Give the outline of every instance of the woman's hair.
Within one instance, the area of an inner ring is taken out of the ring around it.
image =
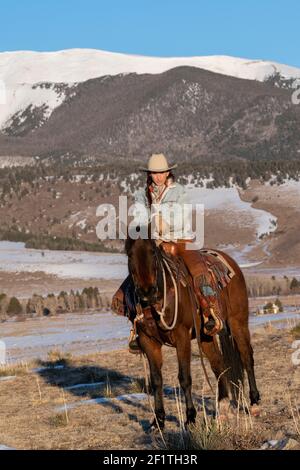
[[[150,207],[152,203],[152,199],[150,193],[150,186],[152,183],[153,181],[150,172],[148,172],[147,175],[146,185],[145,189],[147,198],[149,205]],[[174,182],[175,180],[175,176],[172,171],[169,171],[168,179],[171,178]]]

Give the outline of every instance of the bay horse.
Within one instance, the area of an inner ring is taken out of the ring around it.
[[[188,287],[178,282],[178,293],[177,306],[178,314],[176,323],[172,330],[166,330],[158,325],[156,333],[150,333],[137,322],[138,341],[141,349],[148,359],[150,371],[151,387],[153,392],[155,405],[155,416],[151,428],[164,427],[165,417],[165,411],[163,401],[162,360],[162,345],[166,344],[176,348],[178,364],[178,378],[185,397],[186,407],[186,425],[196,422],[196,410],[192,400],[191,357],[191,341],[199,332],[202,351],[209,361],[212,370],[218,382],[218,397],[219,401],[229,397],[229,390],[235,403],[237,396],[236,391],[243,382],[243,373],[245,368],[248,377],[251,405],[257,405],[260,399],[255,378],[253,352],[248,325],[248,298],[245,280],[242,272],[238,265],[232,258],[222,251],[218,251],[234,270],[235,274],[226,287],[220,293],[221,312],[225,327],[219,337],[221,345],[221,352],[213,337],[204,334],[199,313],[195,316],[195,305],[192,300]],[[168,270],[163,280],[163,267],[162,250],[152,238],[144,239],[140,238],[134,239],[127,237],[125,244],[125,250],[128,257],[128,267],[134,287],[136,296],[143,306],[151,306],[153,318],[157,321],[161,318],[155,309],[158,300],[162,299],[164,295],[164,281],[166,288],[165,298],[166,306],[164,319],[166,324],[171,325],[174,319],[175,298],[174,283]]]

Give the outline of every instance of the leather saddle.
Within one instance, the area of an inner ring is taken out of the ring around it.
[[[235,274],[234,270],[220,253],[214,250],[209,249],[193,250],[188,250],[185,241],[180,242],[162,242],[161,247],[165,253],[174,257],[181,257],[183,260],[194,280],[194,283],[198,284],[197,280],[204,277],[209,278],[206,279],[207,283],[214,282],[212,283],[221,289],[227,286],[227,285]]]

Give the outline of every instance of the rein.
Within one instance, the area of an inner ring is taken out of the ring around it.
[[[163,304],[162,309],[161,311],[157,310],[156,311],[159,315],[160,316],[160,320],[164,328],[169,331],[174,329],[176,325],[178,317],[178,287],[172,272],[167,262],[163,257],[161,265],[163,276]],[[175,303],[174,316],[173,321],[171,325],[167,325],[164,318],[166,306],[167,289],[166,284],[166,276],[165,269],[163,263],[166,266],[172,280],[174,288],[175,296]]]

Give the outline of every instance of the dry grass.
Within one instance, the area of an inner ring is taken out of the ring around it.
[[[147,390],[146,381],[144,377],[139,377],[131,379],[130,388],[129,387],[130,393],[147,393]]]
[[[72,354],[63,352],[57,349],[52,350],[48,351],[47,356],[47,364],[50,365],[53,363],[55,363],[55,365],[63,365],[65,364],[72,359]]]
[[[159,449],[178,450],[243,450],[257,448],[261,445],[261,441],[255,432],[248,430],[237,430],[233,425],[229,424],[219,425],[216,419],[209,417],[204,418],[203,413],[196,421],[195,425],[190,425],[187,430],[182,429],[176,432],[167,431],[164,435],[164,443],[158,437],[155,448]]]
[[[177,410],[179,423],[179,429],[176,431],[168,431],[162,436],[158,436],[155,447],[159,449],[178,450],[233,450],[252,449],[259,446],[260,440],[257,436],[257,429],[254,430],[253,421],[251,416],[247,407],[246,400],[242,387],[239,387],[239,394],[238,405],[236,409],[232,408],[228,399],[218,403],[218,394],[216,391],[213,416],[209,411],[206,405],[204,396],[202,394],[202,407],[197,416],[196,423],[186,427],[183,406],[183,401],[180,393],[180,389],[175,393]]]
[[[11,376],[23,375],[28,373],[29,369],[29,364],[27,363],[17,363],[19,364],[9,365],[11,364],[5,365],[0,365],[0,377]]]
[[[39,361],[40,372],[31,372],[28,365],[6,368],[5,375],[18,375],[13,381],[0,382],[1,405],[0,410],[0,443],[19,449],[148,449],[158,448],[179,449],[244,449],[259,448],[264,441],[270,439],[280,439],[287,435],[299,440],[299,378],[300,368],[293,365],[291,359],[293,337],[289,332],[268,331],[262,330],[253,334],[257,380],[262,396],[262,412],[260,417],[255,419],[242,412],[234,416],[225,424],[214,419],[215,409],[215,398],[204,381],[199,359],[194,345],[192,360],[193,390],[195,403],[198,410],[196,425],[190,427],[188,431],[184,430],[185,411],[184,400],[177,390],[177,368],[176,351],[165,347],[163,374],[165,387],[169,387],[169,393],[165,393],[166,430],[155,438],[145,432],[153,418],[153,400],[120,401],[116,398],[120,395],[145,392],[146,388],[145,371],[142,359],[123,351],[93,354],[79,358],[67,356],[58,351],[51,353],[48,361]],[[71,403],[77,405],[83,401],[101,397],[109,398],[104,403],[68,408]],[[100,383],[96,387],[66,389],[77,384]],[[287,402],[285,390],[289,390],[292,408]],[[240,400],[241,409],[246,399],[241,395]],[[55,369],[56,364],[63,365],[63,369]],[[213,380],[210,370],[208,375]]]
[[[52,427],[58,428],[59,427],[64,427],[68,425],[68,422],[65,415],[66,414],[60,413],[54,415],[49,418],[49,425]]]
[[[294,338],[296,339],[300,339],[300,323],[298,324],[293,328],[292,328],[291,332]]]

